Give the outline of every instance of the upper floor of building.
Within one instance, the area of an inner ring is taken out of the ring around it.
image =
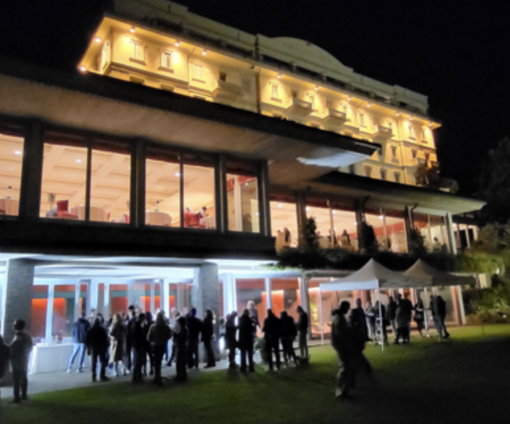
[[[427,97],[407,89],[382,83],[357,73],[320,48],[302,40],[281,37],[269,38],[262,35],[252,35],[193,14],[184,7],[165,0],[116,0],[113,9],[102,18],[79,65],[81,72],[95,73],[249,111],[278,119],[283,119],[377,144],[379,148],[371,157],[354,167],[346,168],[336,164],[341,171],[412,185],[416,184],[415,171],[419,165],[438,166],[433,130],[440,126],[428,116]]]

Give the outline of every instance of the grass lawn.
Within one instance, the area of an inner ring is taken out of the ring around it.
[[[183,385],[168,383],[166,387],[158,389],[150,384],[134,387],[129,384],[118,384],[51,393],[34,395],[29,402],[20,406],[1,403],[0,424],[85,423],[89,424],[136,423],[265,423],[371,423],[376,424],[405,422],[410,424],[447,422],[452,423],[501,423],[509,421],[510,385],[510,325],[486,326],[484,338],[480,327],[462,328],[451,330],[453,339],[440,343],[433,339],[418,339],[415,335],[411,344],[406,346],[389,346],[383,354],[378,347],[370,346],[365,351],[376,372],[377,382],[373,385],[362,376],[354,393],[355,400],[341,401],[334,398],[335,378],[338,363],[334,351],[328,346],[311,349],[311,363],[307,369],[288,368],[271,374],[258,366],[257,373],[245,376],[235,372],[220,371],[206,374],[192,373],[189,382]]]

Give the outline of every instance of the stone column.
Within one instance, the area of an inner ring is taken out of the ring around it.
[[[53,318],[54,294],[55,288],[55,284],[53,283],[48,285],[47,307],[46,314],[46,321],[45,338],[47,343],[51,343],[53,336],[52,332]]]
[[[160,308],[164,311],[166,316],[169,318],[170,316],[170,303],[169,299],[170,295],[170,291],[169,282],[166,280],[161,280],[160,285]]]
[[[81,284],[80,280],[75,286],[75,290],[74,308],[74,321],[78,321],[77,320],[80,316],[81,311],[80,308],[81,285]]]
[[[454,234],[452,217],[451,213],[448,212],[445,217],[446,230],[451,253],[456,254],[457,254],[457,246]],[[459,235],[459,240],[460,238],[460,233]]]
[[[87,316],[90,316],[91,311],[94,310],[97,312],[99,300],[99,282],[96,280],[91,280],[89,286],[88,285],[87,310]]]
[[[197,311],[197,317],[203,318],[207,309],[211,309],[215,317],[219,317],[219,295],[218,264],[206,263],[194,269],[194,275],[193,284],[191,292],[191,301],[193,306]],[[219,335],[219,321],[217,318],[215,328],[215,340],[213,343],[213,348],[218,360],[219,360],[219,349],[218,345]],[[200,358],[204,358],[202,346],[201,345],[200,354]]]
[[[16,319],[23,319],[26,323],[26,329],[30,332],[31,324],[32,294],[32,288],[34,280],[34,265],[32,261],[23,259],[12,259],[7,262],[6,273],[6,280],[4,285],[2,298],[3,304],[2,309],[3,313],[2,322],[2,334],[6,343],[10,344],[14,336],[13,324]]]
[[[155,311],[155,284],[156,283],[152,282],[150,284],[150,311],[153,315]],[[161,291],[160,292],[161,294]]]
[[[311,339],[311,315],[310,308],[309,293],[308,289],[309,277],[302,277],[298,278],[299,289],[301,301],[301,306],[307,313],[309,317],[308,339]]]
[[[110,283],[105,281],[104,286],[104,301],[103,312],[103,316],[107,319],[110,313]]]
[[[272,299],[271,294],[272,290],[271,279],[269,278],[265,278],[264,280],[265,284],[266,298],[266,309],[271,309],[272,307]]]

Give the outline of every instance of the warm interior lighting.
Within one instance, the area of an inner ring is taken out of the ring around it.
[[[398,110],[395,115],[398,116],[400,115],[400,113]]]
[[[432,125],[432,123],[430,121],[428,125],[430,128]]]
[[[281,79],[282,76],[281,73],[278,73],[277,78],[280,79]]]
[[[347,98],[347,101],[351,101],[351,97],[349,95]]]
[[[410,119],[411,122],[413,120],[413,116],[410,116],[409,120]]]
[[[369,103],[368,102],[366,106],[369,107],[372,105]]]
[[[176,173],[175,176],[180,177],[180,173]]]
[[[100,43],[102,41],[100,37],[96,37],[95,40],[96,43]]]
[[[177,48],[178,47],[180,46],[180,43],[177,39],[174,44]]]
[[[76,159],[76,163],[81,163],[81,160],[80,159]]]
[[[281,208],[282,206],[282,204],[279,204],[278,207]]]
[[[80,71],[84,73],[85,71],[86,73],[86,69],[87,70],[85,66],[81,66],[79,69]]]
[[[318,86],[317,84],[315,87],[315,91],[317,91],[319,87]]]
[[[21,155],[21,151],[15,151],[14,154],[17,155]]]
[[[130,30],[131,33],[134,33],[135,31],[135,27],[131,27]]]
[[[208,52],[204,49],[202,52],[202,56],[203,54],[205,56],[207,53]]]

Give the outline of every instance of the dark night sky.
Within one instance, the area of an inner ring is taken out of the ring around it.
[[[473,179],[479,162],[488,149],[510,132],[507,103],[510,98],[509,23],[510,4],[492,2],[424,1],[336,0],[332,1],[276,0],[180,0],[193,12],[248,32],[274,36],[290,36],[307,40],[325,49],[355,71],[390,84],[397,84],[429,96],[430,114],[444,124],[436,133],[442,174],[459,180],[462,194],[469,195],[474,189]],[[0,6],[0,55],[10,56],[52,67],[75,71],[76,65],[94,28],[103,0],[3,0]]]

